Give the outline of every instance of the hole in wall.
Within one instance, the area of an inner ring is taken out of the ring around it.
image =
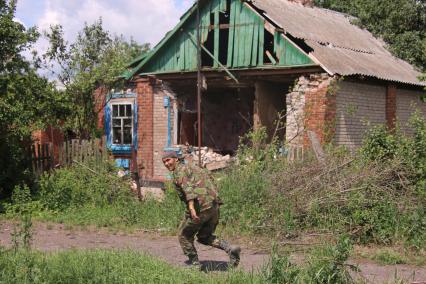
[[[270,57],[276,61],[277,62],[279,61],[277,56],[275,52],[274,51],[274,37],[270,32],[265,29],[264,34],[264,53],[265,51],[264,58],[264,64],[273,64],[273,62]]]

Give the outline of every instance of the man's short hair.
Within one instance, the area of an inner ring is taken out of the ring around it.
[[[177,153],[175,152],[177,151],[164,151],[162,155],[162,159],[175,158],[177,159],[178,157]]]

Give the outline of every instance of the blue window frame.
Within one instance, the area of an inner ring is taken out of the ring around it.
[[[137,115],[137,107],[136,100],[129,96],[128,101],[123,97],[118,98],[112,97],[112,98],[105,108],[105,133],[107,137],[107,144],[109,149],[111,149],[113,154],[130,155],[132,150],[132,145],[137,150],[137,130],[138,126]]]

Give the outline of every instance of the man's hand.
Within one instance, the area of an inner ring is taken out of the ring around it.
[[[197,214],[195,210],[196,209],[192,209],[191,211],[190,209],[191,218],[195,223],[199,223],[200,221],[200,219]]]
[[[194,206],[194,200],[190,200],[189,203],[188,203],[191,216],[191,218],[195,223],[199,223],[200,221],[200,219],[197,214]]]

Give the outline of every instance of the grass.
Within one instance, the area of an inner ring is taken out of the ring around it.
[[[321,284],[325,283],[350,284],[355,283],[350,274],[348,268],[345,264],[352,249],[349,239],[343,238],[334,246],[322,246],[315,249],[308,257],[307,263],[303,265],[295,265],[290,263],[288,255],[278,253],[277,247],[273,248],[269,263],[259,270],[248,274],[240,270],[232,270],[225,272],[217,272],[213,271],[205,273],[197,270],[175,267],[157,259],[139,252],[123,250],[71,250],[62,252],[46,253],[32,251],[29,245],[27,236],[31,236],[31,222],[27,215],[16,234],[14,245],[11,249],[5,250],[0,247],[0,283],[140,283],[261,283],[278,284],[293,283],[297,284],[314,283]]]
[[[140,253],[129,251],[118,251],[104,250],[82,251],[77,250],[55,253],[45,253],[26,251],[4,252],[0,253],[0,283],[100,283],[206,283],[263,283],[259,277],[238,271],[232,271],[225,273],[205,273],[186,268],[174,267],[162,261]]]
[[[354,258],[368,259],[382,265],[392,265],[403,264],[419,266],[426,266],[426,252],[422,250],[421,251],[411,250],[400,246],[388,247],[376,247],[356,246],[354,250]]]

